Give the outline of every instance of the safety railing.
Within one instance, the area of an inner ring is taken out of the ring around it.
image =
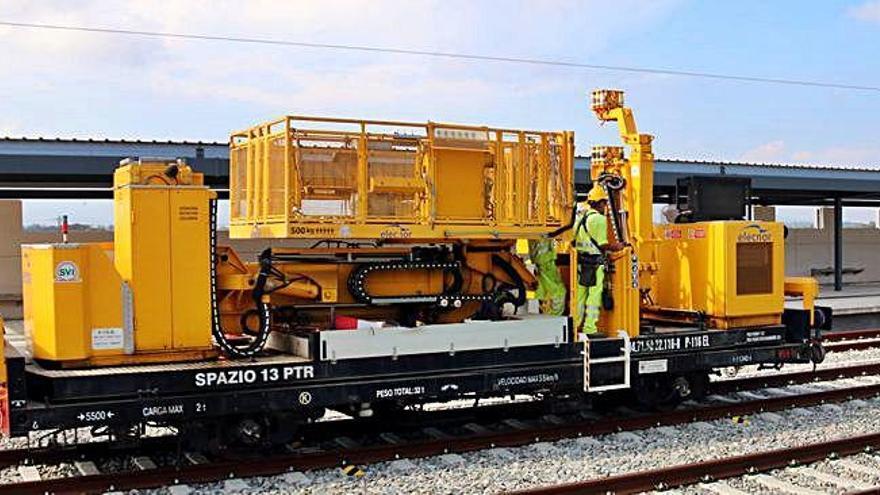
[[[533,237],[560,227],[569,217],[573,203],[573,137],[571,132],[542,132],[435,123],[414,123],[289,116],[232,134],[230,145],[231,234],[236,237],[372,238]]]

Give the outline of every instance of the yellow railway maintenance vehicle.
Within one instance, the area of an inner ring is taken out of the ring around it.
[[[444,124],[287,117],[232,134],[230,145],[230,233],[233,238],[262,239],[266,248],[257,259],[243,260],[232,248],[216,245],[216,198],[195,171],[182,162],[127,160],[114,173],[115,229],[114,243],[23,246],[24,297],[28,350],[6,343],[0,387],[0,420],[4,433],[17,437],[34,431],[92,427],[130,438],[150,423],[175,427],[194,444],[259,444],[290,441],[298,425],[336,409],[358,416],[389,414],[406,406],[458,398],[522,394],[591,398],[610,391],[626,390],[642,402],[656,405],[703,393],[709,374],[723,367],[751,364],[776,365],[822,359],[818,328],[830,325],[830,313],[813,308],[816,281],[783,277],[782,225],[744,220],[747,193],[742,183],[695,177],[682,184],[677,224],[652,225],[652,136],[639,133],[621,92],[605,90],[592,94],[592,109],[602,121],[617,121],[628,154],[620,147],[594,147],[591,176],[609,195],[609,236],[626,247],[607,261],[608,289],[614,304],[600,319],[601,338],[587,340],[573,329],[571,317],[538,314],[526,298],[537,281],[515,248],[516,240],[556,240],[562,278],[576,282],[577,252],[569,250],[575,207],[573,134]],[[804,309],[784,309],[784,294],[804,296]],[[732,201],[713,202],[720,187]]]

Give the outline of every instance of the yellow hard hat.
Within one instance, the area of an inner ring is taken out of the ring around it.
[[[588,203],[594,203],[605,200],[609,200],[607,194],[604,188],[597,184],[594,184],[588,193],[587,198]]]

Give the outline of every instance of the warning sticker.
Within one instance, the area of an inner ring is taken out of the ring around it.
[[[91,345],[93,350],[119,349],[123,348],[124,341],[122,328],[93,328],[91,336]]]

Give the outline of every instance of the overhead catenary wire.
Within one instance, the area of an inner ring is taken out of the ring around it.
[[[601,71],[635,73],[744,82],[751,83],[799,86],[844,90],[880,92],[880,86],[839,83],[823,81],[717,73],[676,69],[613,65],[522,57],[479,54],[361,45],[311,42],[283,39],[201,34],[70,25],[10,21],[0,20],[0,26],[16,28],[40,29],[173,39],[258,44],[318,49],[407,55],[475,61],[481,61],[575,68]]]

